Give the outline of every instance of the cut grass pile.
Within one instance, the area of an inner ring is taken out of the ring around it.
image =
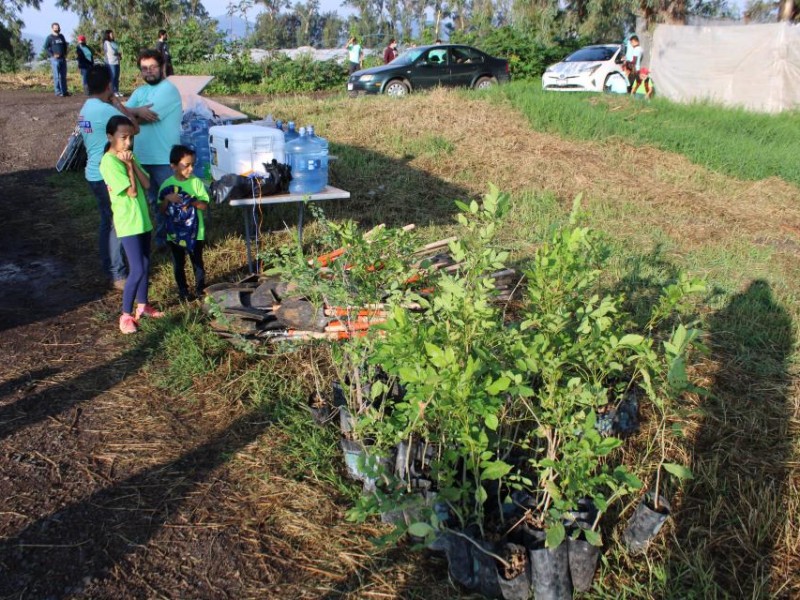
[[[607,233],[616,253],[606,276],[609,286],[625,291],[635,311],[644,311],[656,290],[682,270],[706,277],[712,291],[701,311],[710,350],[693,372],[710,396],[687,399],[684,409],[686,437],[678,452],[693,469],[696,477],[672,497],[675,517],[645,559],[632,559],[618,545],[619,531],[608,532],[600,574],[587,598],[800,597],[800,411],[796,328],[800,318],[798,258],[800,251],[800,177],[797,173],[795,115],[788,115],[786,129],[770,129],[757,145],[737,143],[737,124],[752,118],[758,132],[773,126],[770,118],[701,107],[673,107],[661,102],[645,105],[623,98],[541,95],[535,87],[518,84],[482,95],[441,90],[402,99],[333,97],[323,101],[295,96],[240,104],[243,111],[313,124],[332,144],[331,184],[352,191],[352,200],[324,205],[330,219],[354,218],[364,226],[416,223],[425,238],[442,238],[453,230],[454,199],[479,198],[489,181],[512,193],[514,206],[501,238],[517,258],[528,257],[554,224],[562,223],[574,195],[583,193],[587,224]],[[192,373],[193,383],[188,398],[175,386],[175,403],[201,402],[206,420],[220,417],[220,426],[248,410],[270,422],[250,442],[232,454],[216,474],[225,518],[244,513],[248,519],[238,540],[260,566],[242,577],[248,591],[257,591],[256,573],[268,573],[269,589],[304,598],[328,590],[332,597],[447,598],[457,594],[443,578],[442,564],[404,551],[376,553],[367,541],[381,526],[354,528],[341,520],[354,488],[342,479],[333,436],[313,429],[300,406],[309,392],[328,379],[324,360],[312,361],[307,350],[286,353],[270,350],[260,360],[232,350]],[[215,206],[207,264],[211,282],[236,279],[244,262],[239,211]],[[185,358],[165,333],[154,354],[148,367],[153,385],[204,344],[188,344]],[[289,208],[262,216],[277,233],[264,236],[262,245],[288,243],[295,215]],[[154,295],[168,304],[175,298],[170,267],[162,261],[154,270]],[[306,229],[305,247],[313,252],[318,228],[312,221]],[[197,325],[192,314],[173,326],[189,332]],[[690,144],[711,132],[716,146]],[[568,124],[589,118],[595,129]],[[217,523],[219,516],[210,513],[203,518]],[[283,495],[290,503],[274,504]]]

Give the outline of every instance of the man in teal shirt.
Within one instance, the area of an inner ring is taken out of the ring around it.
[[[149,174],[151,183],[148,193],[148,199],[156,215],[155,243],[157,248],[166,248],[166,219],[158,210],[157,192],[161,186],[172,174],[169,162],[170,152],[173,146],[180,143],[181,124],[183,113],[181,97],[177,88],[163,76],[163,55],[155,49],[141,51],[138,58],[138,64],[142,77],[146,83],[135,90],[126,104],[137,116],[141,131],[135,137],[135,152],[145,171]]]
[[[115,288],[122,290],[127,274],[127,269],[122,253],[122,249],[113,224],[109,193],[100,173],[99,167],[107,141],[106,126],[111,117],[118,115],[126,116],[136,123],[134,116],[114,95],[110,73],[105,65],[94,65],[88,69],[86,78],[89,97],[81,108],[78,118],[78,124],[87,153],[87,163],[85,171],[85,178],[96,200],[100,215],[99,238],[99,252],[104,273],[110,276]]]
[[[351,75],[362,67],[363,62],[363,57],[362,48],[355,36],[353,36],[347,41],[346,48],[348,52],[349,72]]]

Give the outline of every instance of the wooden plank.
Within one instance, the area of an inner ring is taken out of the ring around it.
[[[311,201],[327,200],[346,199],[350,199],[350,192],[331,186],[327,186],[324,190],[318,193],[309,195],[299,194],[282,194],[266,196],[259,198],[233,199],[229,201],[230,205],[235,207],[242,206],[265,205],[298,202],[303,201],[306,197]]]

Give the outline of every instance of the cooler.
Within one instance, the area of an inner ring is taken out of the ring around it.
[[[209,129],[209,142],[211,157],[211,173],[215,180],[226,174],[247,174],[253,171],[264,173],[263,163],[270,163],[274,157],[280,163],[285,162],[284,141],[284,135],[282,131],[248,123],[244,124],[213,126]]]

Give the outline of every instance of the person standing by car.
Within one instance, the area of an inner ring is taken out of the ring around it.
[[[361,69],[363,61],[363,55],[362,46],[359,44],[356,36],[353,36],[347,41],[346,48],[348,52],[349,70],[349,74],[353,74],[357,70]]]
[[[118,98],[123,95],[119,92],[120,66],[121,54],[118,43],[115,40],[113,31],[109,29],[104,31],[103,40],[103,50],[105,61],[111,75],[113,92]]]
[[[626,48],[625,63],[630,67],[630,83],[633,84],[637,77],[639,69],[642,67],[643,51],[640,45],[639,39],[637,35],[632,35]]]
[[[393,38],[391,38],[386,48],[385,48],[383,56],[384,64],[388,64],[392,62],[398,55],[397,45],[397,41]]]
[[[48,35],[45,41],[44,48],[49,58],[51,65],[54,84],[55,95],[61,97],[70,95],[67,89],[67,65],[66,60],[68,47],[68,43],[61,32],[59,23],[55,22],[51,25],[52,34]]]
[[[84,92],[86,95],[90,95],[88,87],[87,78],[89,71],[94,63],[94,58],[92,50],[86,43],[86,37],[81,34],[78,38],[78,44],[76,47],[76,57],[79,69],[81,73]]]
[[[174,70],[172,65],[171,56],[167,40],[167,34],[166,30],[162,29],[158,31],[158,40],[155,47],[162,55],[164,62],[164,77],[168,77],[174,74]]]

